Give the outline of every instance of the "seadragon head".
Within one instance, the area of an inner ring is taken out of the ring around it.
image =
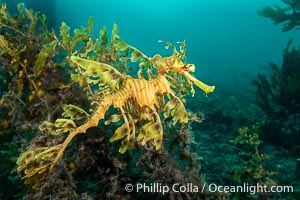
[[[193,87],[193,83],[207,94],[213,92],[215,88],[215,86],[211,86],[207,85],[190,74],[191,72],[195,72],[196,68],[194,64],[188,64],[187,61],[185,53],[186,53],[186,47],[185,49],[186,44],[184,40],[183,42],[179,42],[180,44],[180,52],[177,51],[175,46],[168,42],[165,43],[167,44],[166,48],[173,47],[173,55],[172,55],[168,57],[162,57],[158,54],[154,56],[151,60],[154,64],[160,74],[164,74],[168,72],[171,72],[175,74],[183,75],[188,81],[192,88],[192,93],[194,93]],[[160,40],[159,42],[165,42]]]

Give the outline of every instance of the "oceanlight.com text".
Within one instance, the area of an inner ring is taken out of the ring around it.
[[[255,185],[251,185],[247,183],[237,186],[221,186],[213,183],[200,186],[190,183],[182,184],[176,183],[172,185],[167,185],[160,183],[152,183],[148,184],[144,183],[138,183],[134,185],[130,184],[125,185],[125,189],[128,193],[134,191],[138,193],[159,193],[166,194],[170,192],[179,193],[202,193],[205,191],[223,193],[249,193],[250,195],[254,195],[258,193],[282,193],[293,192],[294,190],[293,186],[272,186],[262,185],[258,183]]]
[[[249,193],[250,195],[254,195],[257,193],[276,193],[293,192],[293,186],[273,186],[261,185],[258,183],[255,185],[250,185],[247,183],[242,184],[244,185],[236,186],[222,186],[218,185],[211,183],[213,184],[209,184],[207,189],[211,192],[228,193],[239,193],[237,192],[244,193]]]

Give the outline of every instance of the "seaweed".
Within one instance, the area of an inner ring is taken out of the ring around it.
[[[263,123],[264,132],[269,133],[265,135],[266,140],[291,148],[295,147],[300,144],[298,139],[299,135],[299,131],[300,95],[300,70],[299,66],[300,62],[300,53],[299,49],[295,47],[291,47],[292,41],[290,41],[284,51],[283,56],[283,61],[281,67],[275,64],[270,62],[269,65],[271,69],[271,74],[268,78],[263,72],[258,75],[257,79],[252,81],[252,83],[256,89],[256,105],[260,107],[266,114],[267,118]]]
[[[275,23],[273,24],[283,24],[282,31],[289,31],[293,29],[299,29],[300,23],[300,1],[298,0],[280,0],[286,5],[282,6],[276,5],[273,7],[268,6],[258,11],[259,15],[269,18]]]
[[[237,169],[233,169],[229,172],[232,176],[235,185],[241,185],[244,183],[251,185],[259,184],[260,185],[269,188],[278,184],[275,180],[277,173],[274,171],[268,170],[266,166],[266,160],[270,158],[267,154],[261,153],[260,146],[262,142],[259,137],[259,131],[261,124],[257,123],[249,127],[243,127],[238,129],[238,135],[233,139],[229,141],[236,145],[241,149],[244,149],[239,154],[243,160],[241,166]],[[251,195],[244,193],[234,193],[234,199],[252,199]],[[258,199],[269,199],[267,190],[262,190],[258,192]]]
[[[78,31],[81,31],[81,35],[67,36],[68,32],[64,32],[64,37],[60,34],[58,37],[54,31],[49,31],[47,27],[47,18],[43,15],[37,13],[30,9],[27,9],[24,4],[19,4],[17,8],[18,12],[12,15],[8,12],[5,4],[2,4],[0,12],[0,75],[1,79],[0,116],[1,121],[0,126],[0,132],[1,142],[7,145],[1,145],[1,152],[5,155],[14,155],[6,162],[6,157],[1,155],[2,161],[0,161],[8,164],[3,166],[6,173],[13,169],[11,164],[16,162],[17,156],[23,147],[30,143],[40,145],[58,142],[59,138],[48,138],[43,134],[38,134],[38,126],[42,121],[53,119],[64,107],[64,105],[72,103],[87,107],[88,105],[86,90],[87,83],[84,77],[79,77],[71,79],[72,75],[68,61],[68,57],[60,55],[66,55],[75,49],[80,52],[85,53],[86,49],[86,42],[82,41],[78,44],[66,44],[65,38],[69,36],[74,41],[84,37],[90,37],[90,33],[86,30],[92,31],[92,19],[89,20],[88,28],[83,27]],[[20,195],[24,194],[23,187],[14,187]],[[18,179],[14,170],[14,174],[10,180],[16,183]],[[7,191],[7,196],[13,196],[14,191]],[[67,25],[63,24],[61,29],[68,29]],[[15,148],[13,144],[21,144],[19,148]]]

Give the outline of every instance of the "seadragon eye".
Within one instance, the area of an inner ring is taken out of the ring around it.
[[[191,72],[195,72],[195,65],[194,64],[190,64],[188,67],[189,71]]]

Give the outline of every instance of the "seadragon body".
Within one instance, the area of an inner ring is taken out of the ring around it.
[[[25,152],[21,155],[17,162],[19,166],[18,170],[25,174],[24,178],[41,179],[42,174],[51,170],[61,157],[65,149],[71,141],[77,134],[84,133],[90,128],[98,126],[99,121],[105,118],[105,114],[108,109],[113,107],[121,112],[113,115],[105,123],[106,125],[112,122],[116,122],[122,120],[124,123],[118,128],[110,139],[111,142],[122,139],[121,146],[118,152],[123,153],[128,149],[132,147],[136,141],[144,145],[148,143],[152,144],[157,151],[161,148],[163,140],[163,127],[159,114],[162,109],[165,117],[171,117],[174,123],[188,123],[188,114],[181,100],[172,89],[174,77],[168,76],[169,72],[185,76],[191,85],[195,84],[206,93],[214,92],[214,86],[208,86],[190,75],[195,69],[194,64],[185,64],[181,59],[180,55],[174,47],[173,55],[168,57],[162,57],[158,54],[150,59],[138,50],[132,47],[139,55],[151,63],[156,70],[156,75],[153,75],[151,71],[148,71],[148,79],[146,79],[140,70],[138,74],[138,78],[123,74],[112,66],[107,64],[85,59],[75,56],[70,57],[71,62],[79,66],[85,76],[92,77],[94,82],[98,82],[107,89],[102,90],[101,96],[96,109],[87,119],[83,125],[77,127],[72,119],[59,119],[53,124],[48,122],[43,129],[52,130],[56,128],[56,132],[70,132],[63,143],[50,148],[40,147],[36,147]],[[140,127],[136,127],[136,121],[145,123]],[[170,100],[165,104],[166,98]],[[68,107],[69,110],[74,107]]]

